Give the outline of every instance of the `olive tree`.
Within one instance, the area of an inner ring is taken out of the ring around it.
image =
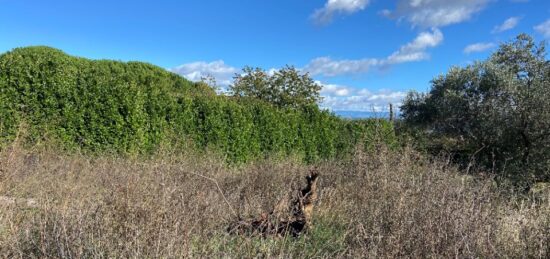
[[[447,73],[432,80],[431,90],[426,94],[410,92],[401,108],[403,117],[406,125],[420,129],[443,148],[462,156],[464,162],[471,165],[473,161],[494,171],[517,180],[527,181],[550,180],[550,63],[546,58],[545,42],[537,44],[529,35],[521,34],[513,41],[502,44],[499,49],[486,60],[464,67],[453,67]]]

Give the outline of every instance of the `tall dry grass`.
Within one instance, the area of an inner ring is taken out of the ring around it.
[[[303,184],[303,177],[310,168],[291,159],[286,161],[265,161],[240,167],[228,167],[215,156],[169,155],[147,160],[104,156],[95,158],[77,155],[63,155],[50,151],[28,151],[15,146],[0,152],[0,196],[20,199],[35,199],[36,204],[20,202],[0,202],[0,257],[19,258],[115,258],[122,257],[141,258],[222,257],[447,257],[522,257],[547,258],[550,254],[550,205],[547,199],[533,199],[501,193],[490,178],[473,178],[462,175],[456,169],[441,161],[431,161],[410,150],[393,152],[380,148],[371,153],[356,152],[353,161],[333,161],[316,164],[320,174],[321,191],[315,212],[313,226],[307,234],[298,238],[268,238],[231,236],[226,233],[226,227],[238,217],[256,216],[271,209],[278,200]]]

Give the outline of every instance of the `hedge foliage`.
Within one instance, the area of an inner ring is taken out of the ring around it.
[[[213,150],[221,153],[231,162],[245,162],[261,157],[276,155],[299,155],[307,162],[348,154],[359,141],[365,140],[367,145],[374,143],[373,138],[379,138],[386,143],[395,144],[396,139],[391,124],[383,120],[350,121],[341,119],[327,111],[320,110],[317,106],[305,106],[300,108],[282,109],[256,99],[220,96],[204,84],[191,82],[173,73],[147,63],[86,59],[69,56],[61,51],[47,47],[29,47],[15,49],[0,56],[0,146],[14,140],[21,125],[26,125],[26,142],[31,144],[52,138],[61,143],[64,149],[78,149],[95,152],[111,151],[123,153],[141,154],[151,152],[164,144],[187,143],[199,150]]]

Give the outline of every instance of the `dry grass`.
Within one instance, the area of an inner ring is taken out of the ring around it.
[[[0,257],[21,258],[55,257],[72,258],[113,258],[124,257],[141,258],[222,257],[486,257],[523,257],[546,258],[550,257],[550,205],[548,200],[532,200],[501,194],[490,179],[474,179],[460,175],[455,169],[441,162],[431,162],[412,151],[389,152],[382,148],[373,154],[358,152],[351,162],[327,162],[316,165],[321,175],[319,200],[315,211],[313,228],[304,236],[297,238],[267,238],[231,236],[226,233],[227,226],[236,219],[233,210],[242,216],[256,216],[271,209],[279,199],[302,184],[309,167],[293,161],[265,161],[239,168],[229,168],[214,156],[167,156],[146,160],[103,156],[94,158],[77,155],[62,155],[47,151],[28,151],[14,147],[0,152],[0,196],[21,199],[33,199],[37,205],[30,207],[20,203],[0,203]],[[198,175],[214,179],[223,191],[223,197],[214,182]]]

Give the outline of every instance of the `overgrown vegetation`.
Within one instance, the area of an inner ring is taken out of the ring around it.
[[[110,151],[135,154],[151,153],[161,147],[174,150],[185,148],[216,151],[226,156],[229,162],[245,162],[264,157],[298,155],[308,162],[349,154],[352,147],[376,131],[383,130],[388,144],[395,143],[393,128],[389,123],[369,121],[345,121],[326,111],[322,111],[313,102],[281,107],[265,100],[219,96],[205,83],[192,83],[179,76],[152,65],[136,62],[96,61],[68,56],[61,51],[45,47],[19,48],[0,56],[0,142],[6,144],[14,139],[21,126],[25,127],[27,140],[30,146],[45,142],[56,142],[60,148],[97,152]],[[294,69],[286,69],[277,73],[298,75]],[[300,82],[311,80],[306,76],[298,76]],[[280,86],[293,83],[279,82],[288,75],[277,79]]]
[[[420,128],[428,146],[432,151],[445,150],[456,155],[455,159],[469,170],[473,166],[481,166],[483,170],[504,176],[516,182],[528,185],[537,181],[550,181],[550,66],[545,48],[545,43],[536,44],[530,36],[522,34],[514,41],[503,44],[489,59],[462,68],[454,67],[445,75],[435,78],[432,82],[432,88],[428,94],[413,93],[408,96],[402,108],[406,126]]]
[[[83,155],[59,155],[54,151],[28,151],[15,147],[0,152],[0,196],[34,199],[36,203],[31,207],[0,202],[0,257],[17,258],[102,258],[271,257],[350,257],[394,258],[403,257],[548,258],[550,251],[550,202],[548,195],[528,196],[500,192],[489,177],[472,177],[464,175],[443,159],[428,159],[411,150],[389,151],[382,146],[367,153],[358,148],[352,161],[334,161],[315,164],[319,173],[319,201],[313,213],[313,225],[307,234],[297,237],[256,237],[228,235],[227,226],[237,218],[225,202],[224,197],[242,218],[253,217],[271,209],[291,190],[296,189],[311,168],[296,160],[277,161],[265,160],[241,167],[227,167],[224,161],[214,156],[165,154],[147,161],[106,157],[91,158]],[[215,183],[200,176],[210,177],[218,183],[223,192],[223,197]]]

